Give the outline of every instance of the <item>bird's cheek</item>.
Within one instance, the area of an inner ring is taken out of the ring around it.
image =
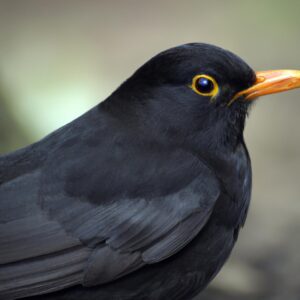
[[[232,91],[229,87],[223,87],[213,100],[212,103],[214,103],[218,106],[227,106],[227,105],[230,100],[234,95]]]

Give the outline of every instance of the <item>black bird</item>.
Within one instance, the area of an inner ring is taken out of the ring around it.
[[[272,71],[255,73],[246,63],[230,52],[211,45],[195,43],[172,48],[155,56],[139,69],[107,99],[74,121],[59,129],[42,140],[23,149],[0,157],[0,299],[17,299],[29,297],[33,299],[140,300],[190,299],[202,290],[218,272],[230,254],[246,218],[251,192],[251,166],[243,135],[245,120],[252,99],[262,95],[300,87],[300,71]]]

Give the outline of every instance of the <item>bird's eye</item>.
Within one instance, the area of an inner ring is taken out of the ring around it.
[[[197,93],[204,96],[209,96],[213,97],[216,96],[219,90],[218,84],[217,83],[213,77],[206,75],[198,75],[194,77],[192,83],[191,88]]]

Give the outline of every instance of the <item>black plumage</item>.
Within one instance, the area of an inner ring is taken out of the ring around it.
[[[250,103],[238,100],[231,105],[227,105],[235,94],[253,85],[256,78],[251,68],[234,54],[214,46],[203,44],[187,44],[160,53],[140,68],[109,97],[103,102],[74,121],[59,129],[42,140],[21,150],[0,157],[0,299],[17,299],[27,297],[35,299],[97,299],[101,300],[126,299],[189,299],[202,290],[220,269],[228,257],[237,238],[240,227],[244,224],[251,195],[251,165],[243,137],[244,123]],[[200,73],[213,77],[219,85],[219,91],[215,98],[199,95],[190,88],[193,77]]]

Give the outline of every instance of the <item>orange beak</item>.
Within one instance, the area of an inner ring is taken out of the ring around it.
[[[300,70],[272,70],[270,71],[261,71],[256,73],[256,81],[254,85],[249,88],[238,93],[235,96],[232,100],[231,103],[238,98],[242,96],[247,100],[251,101],[255,99],[260,96],[281,92],[293,89],[300,88]]]

